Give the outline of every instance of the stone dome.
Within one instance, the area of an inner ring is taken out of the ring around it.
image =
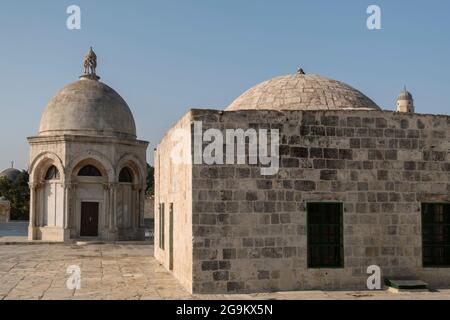
[[[0,173],[0,178],[5,178],[12,182],[14,182],[17,178],[21,171],[18,170],[14,168],[8,168]]]
[[[408,91],[405,88],[404,91],[403,89],[399,95],[397,100],[413,100],[412,94]]]
[[[84,59],[84,73],[79,80],[66,86],[50,100],[42,116],[39,131],[39,136],[48,136],[68,134],[77,135],[102,136],[111,136],[136,139],[136,128],[134,119],[130,109],[122,97],[114,90],[105,84],[99,81],[101,79],[96,75],[97,63],[97,56],[91,47]]]
[[[108,86],[95,78],[86,76],[77,81],[66,86],[54,97],[49,102],[43,114],[40,124],[39,135],[44,136],[66,134],[87,135],[116,136],[132,138],[136,138],[136,129],[134,119],[130,109],[125,101],[118,93]]]
[[[226,109],[226,111],[247,110],[380,110],[379,106],[369,98],[359,91],[344,83],[318,75],[306,74],[301,70],[296,74],[277,77],[254,86],[239,97]]]

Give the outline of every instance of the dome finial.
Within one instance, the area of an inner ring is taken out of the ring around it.
[[[304,75],[306,74],[302,68],[300,66],[297,71],[297,74]]]
[[[101,78],[96,75],[97,61],[97,57],[92,47],[93,46],[91,46],[88,53],[85,55],[84,60],[84,74],[79,78],[84,79],[98,80]]]

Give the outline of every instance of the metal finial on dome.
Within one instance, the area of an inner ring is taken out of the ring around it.
[[[398,96],[397,100],[413,100],[412,94],[408,91],[407,92],[407,88],[405,85],[402,91],[401,91],[399,96]]]
[[[91,46],[87,54],[85,55],[84,60],[84,74],[79,78],[84,79],[98,80],[101,78],[96,75],[97,61],[97,57],[92,47]]]
[[[11,161],[11,168],[14,168],[14,161]]]
[[[304,75],[306,74],[302,68],[300,68],[297,70],[297,74]]]

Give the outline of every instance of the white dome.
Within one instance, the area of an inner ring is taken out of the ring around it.
[[[380,110],[376,103],[359,91],[344,83],[318,75],[313,75],[305,74],[301,71],[296,74],[277,77],[259,84],[253,87],[239,97],[226,109],[227,111],[244,110],[262,110],[266,109],[277,110],[324,110],[355,109]]]
[[[91,135],[120,136],[134,138],[136,137],[136,129],[134,119],[129,107],[122,97],[115,91],[105,84],[94,79],[85,78],[66,86],[54,97],[50,101],[45,110],[41,119],[39,134],[41,136],[68,134]]]

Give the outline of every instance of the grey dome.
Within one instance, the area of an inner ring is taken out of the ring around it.
[[[244,110],[262,110],[266,109],[279,110],[340,110],[344,109],[380,110],[379,106],[369,98],[359,91],[344,83],[318,75],[305,74],[301,71],[296,74],[277,77],[259,84],[250,89],[239,97],[226,109],[227,111]]]
[[[66,86],[54,97],[50,101],[42,115],[39,132],[39,136],[45,136],[65,134],[112,136],[128,138],[136,138],[136,128],[134,119],[130,109],[122,97],[115,91],[105,84],[94,79],[86,78],[82,79]]]
[[[0,173],[0,178],[5,178],[12,182],[14,182],[17,178],[21,171],[18,170],[14,168],[8,168]]]
[[[412,94],[405,89],[406,90],[402,90],[397,100],[413,100]]]

